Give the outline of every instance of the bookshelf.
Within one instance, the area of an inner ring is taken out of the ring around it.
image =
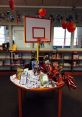
[[[41,59],[46,55],[48,54],[51,60],[51,61],[61,63],[64,65],[64,69],[67,70],[82,70],[82,50],[66,50],[61,49],[57,50],[40,50],[39,55],[39,59]],[[24,65],[29,64],[30,60],[31,59],[33,50],[18,50],[14,52],[14,57],[11,51],[6,51],[0,50],[0,70],[6,69],[8,68],[9,70],[14,69],[16,69],[18,65]],[[34,50],[35,52],[37,51],[35,50]]]

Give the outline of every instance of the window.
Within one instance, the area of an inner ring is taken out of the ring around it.
[[[1,44],[5,42],[5,26],[0,26],[0,45],[3,45]]]
[[[54,27],[54,33],[53,46],[70,46],[71,38],[71,33],[61,27]],[[76,45],[77,34],[77,30],[76,28],[74,35],[74,45]]]

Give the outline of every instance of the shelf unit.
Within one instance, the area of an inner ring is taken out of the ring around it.
[[[78,50],[72,49],[73,50],[70,49],[68,50],[60,50],[56,53],[61,53],[62,55],[62,60],[64,65],[64,69],[73,70],[75,71],[80,70],[82,71],[82,58],[81,60],[82,56],[82,50]]]
[[[49,56],[51,59],[51,61],[61,63],[64,65],[64,70],[82,70],[82,50],[77,50],[79,51],[75,50],[64,50],[60,49],[62,50],[40,50],[39,55],[39,59],[42,59],[45,55],[49,55]],[[18,50],[13,53],[10,51],[6,51],[0,50],[0,69],[7,69],[11,70],[12,69],[16,69],[18,65],[24,65],[29,64],[29,63],[31,59],[32,52],[35,51],[36,53],[36,50]]]

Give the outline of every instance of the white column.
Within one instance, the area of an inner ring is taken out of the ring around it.
[[[71,35],[70,47],[71,48],[75,47],[74,46],[74,32],[72,32]]]
[[[13,37],[12,32],[12,27],[13,26],[9,25],[9,37],[10,47],[12,44]]]

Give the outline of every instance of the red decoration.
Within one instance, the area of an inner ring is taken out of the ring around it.
[[[66,85],[70,88],[76,89],[77,87],[77,86],[76,82],[74,78],[68,74],[66,75],[65,75],[64,79],[63,79]]]
[[[41,64],[40,69],[42,72],[47,74],[49,79],[52,80],[54,80],[55,81],[57,86],[59,86],[64,83],[65,84],[67,85],[69,89],[73,88],[71,89],[76,89],[77,87],[77,86],[76,82],[74,78],[68,74],[65,73],[61,70],[63,70],[63,66],[61,65],[56,64],[58,63],[51,63],[51,64],[46,62],[45,60],[45,63]]]
[[[9,5],[11,10],[13,11],[14,9],[14,0],[9,0]]]
[[[62,84],[64,83],[63,78],[61,75],[57,80],[57,84],[56,82],[57,86],[63,85]]]
[[[63,20],[62,19],[61,24],[63,29],[66,29],[67,27],[67,21]]]
[[[76,24],[72,21],[70,22],[68,22],[67,25],[67,30],[70,32],[74,32],[76,28]]]
[[[46,10],[43,8],[41,8],[41,10],[40,8],[38,12],[39,16],[41,16],[41,17],[46,15]]]

